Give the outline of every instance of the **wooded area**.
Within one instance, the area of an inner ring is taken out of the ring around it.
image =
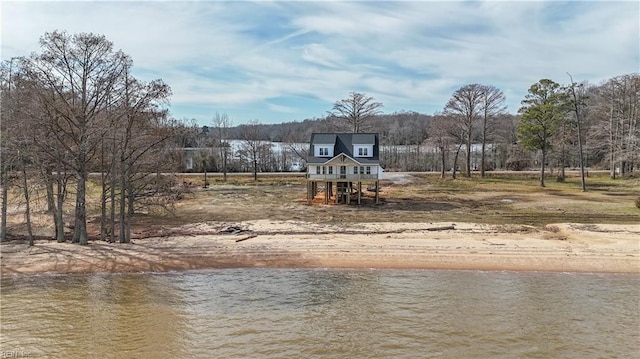
[[[127,55],[113,49],[113,44],[103,36],[88,34],[71,35],[58,31],[44,34],[40,41],[41,51],[28,57],[15,58],[2,64],[2,227],[1,240],[6,237],[7,196],[9,188],[19,188],[23,191],[28,237],[33,240],[30,221],[30,202],[43,193],[55,227],[55,236],[58,241],[65,241],[65,209],[69,200],[75,199],[73,223],[68,225],[73,234],[71,240],[80,244],[87,244],[87,192],[100,191],[101,224],[101,240],[130,242],[130,220],[138,206],[159,205],[170,199],[172,185],[167,183],[160,172],[173,172],[177,167],[174,140],[182,127],[169,117],[165,107],[171,93],[169,86],[159,80],[144,83],[131,76],[132,61]],[[89,180],[89,173],[97,173],[99,180]]]
[[[588,189],[584,178],[585,168],[608,169],[612,178],[638,173],[640,162],[640,75],[634,74],[617,76],[599,84],[575,83],[569,74],[567,86],[545,78],[531,86],[518,115],[505,113],[505,93],[492,85],[466,84],[456,90],[440,112],[430,115],[409,111],[387,114],[382,113],[383,104],[365,94],[354,92],[337,101],[324,117],[279,124],[262,124],[257,120],[234,127],[226,114],[211,114],[210,125],[202,126],[194,120],[175,120],[167,110],[172,89],[161,80],[141,81],[131,76],[132,60],[102,35],[76,34],[55,31],[42,36],[40,53],[3,62],[1,69],[2,110],[0,183],[2,188],[2,225],[0,240],[6,239],[6,214],[10,205],[23,207],[30,239],[30,204],[35,200],[44,199],[55,226],[56,240],[65,242],[65,228],[71,229],[73,243],[87,244],[87,205],[100,208],[100,240],[130,242],[130,219],[138,209],[167,205],[179,197],[180,186],[162,173],[189,171],[208,172],[238,172],[253,172],[255,180],[260,172],[304,170],[309,140],[312,132],[373,132],[381,134],[380,161],[386,171],[438,171],[444,178],[449,172],[454,179],[459,169],[468,177],[475,171],[482,177],[490,170],[541,169],[540,184],[544,187],[545,167],[552,167],[562,182],[565,168],[581,168],[583,190]],[[74,201],[73,223],[64,224],[70,201]],[[99,192],[100,204],[87,204],[87,193]],[[21,203],[8,204],[8,192],[20,193]]]
[[[209,171],[221,171],[220,148],[227,148],[227,170],[234,172],[256,171],[261,172],[289,171],[299,163],[302,171],[307,156],[308,142],[313,132],[351,132],[356,128],[361,132],[380,133],[381,145],[380,160],[386,171],[438,171],[444,177],[448,171],[454,179],[460,169],[469,177],[475,170],[482,178],[487,170],[519,170],[548,167],[563,181],[565,168],[610,169],[611,178],[637,173],[640,163],[640,125],[638,109],[640,102],[640,77],[637,73],[614,77],[600,84],[576,83],[568,76],[569,83],[565,86],[546,78],[533,85],[518,114],[510,114],[505,111],[505,97],[502,91],[491,85],[468,84],[455,91],[441,112],[430,115],[410,111],[368,116],[366,121],[355,120],[329,112],[323,117],[279,124],[261,124],[255,121],[250,124],[233,127],[215,125],[199,127],[194,121],[179,143],[182,147],[219,149],[198,152],[196,166],[181,170],[202,172],[205,162]],[[232,146],[229,141],[244,139],[249,129],[254,138],[259,138],[258,147]],[[554,88],[549,93],[536,94],[544,83]],[[223,141],[219,135],[222,127],[227,135]],[[552,93],[554,101],[540,99]],[[540,117],[542,113],[554,114],[550,118]],[[340,105],[354,98],[352,93]],[[359,94],[361,99],[373,100],[365,95]]]

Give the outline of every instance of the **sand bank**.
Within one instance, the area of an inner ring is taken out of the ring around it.
[[[327,224],[289,221],[280,222],[262,220],[236,223],[202,223],[174,229],[160,236],[134,239],[132,244],[110,243],[95,241],[86,246],[50,241],[37,241],[33,248],[19,241],[11,241],[0,245],[2,275],[49,273],[133,272],[236,267],[296,267],[436,269],[635,273],[640,273],[640,225],[582,224],[555,224],[540,228],[518,225],[490,225],[467,223],[372,223]]]

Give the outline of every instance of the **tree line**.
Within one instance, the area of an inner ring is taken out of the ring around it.
[[[550,79],[542,79],[531,86],[520,110],[522,117],[517,126],[517,135],[524,149],[537,152],[540,156],[540,185],[544,187],[544,170],[549,155],[558,162],[561,170],[559,180],[564,180],[564,169],[567,165],[570,157],[576,158],[580,169],[582,190],[586,190],[585,175],[585,167],[594,165],[601,168],[609,169],[611,178],[637,172],[640,165],[640,115],[638,111],[640,103],[640,76],[633,74],[614,77],[598,85],[574,82],[572,77],[568,73],[569,83],[564,86]]]
[[[55,238],[61,242],[68,240],[85,246],[88,242],[88,209],[100,208],[99,228],[101,240],[129,242],[131,238],[131,217],[143,205],[162,205],[171,200],[172,186],[162,172],[173,172],[179,159],[174,154],[174,141],[184,126],[169,117],[166,107],[171,94],[171,88],[160,79],[147,82],[132,77],[132,58],[116,49],[104,36],[84,33],[72,35],[62,32],[47,32],[40,40],[40,51],[27,57],[13,58],[1,64],[2,121],[0,130],[2,135],[1,148],[2,225],[0,239],[5,240],[7,233],[8,189],[22,191],[27,233],[32,245],[33,237],[30,215],[33,196],[44,193],[47,209],[55,226]],[[70,200],[75,201],[72,223],[66,224],[65,208]],[[65,227],[72,229],[70,238],[65,238]],[[100,203],[88,202],[96,193]],[[95,173],[96,180],[89,180],[90,173]]]
[[[640,162],[639,147],[640,127],[638,109],[640,102],[640,78],[637,73],[617,76],[596,85],[584,82],[576,83],[568,73],[568,83],[563,85],[549,79],[542,79],[531,86],[517,114],[506,113],[505,94],[495,86],[476,84],[465,85],[456,90],[440,112],[430,115],[408,111],[386,114],[381,113],[382,104],[365,94],[352,92],[344,99],[337,101],[324,117],[278,124],[262,124],[256,120],[246,125],[232,126],[228,120],[221,133],[219,121],[200,128],[195,126],[185,143],[190,147],[209,146],[226,149],[225,158],[234,171],[250,170],[247,162],[252,160],[254,176],[259,171],[286,171],[291,163],[305,160],[308,152],[308,142],[313,132],[375,132],[380,134],[381,142],[380,161],[387,170],[410,171],[440,171],[443,178],[449,171],[454,179],[460,167],[466,177],[477,171],[482,178],[488,170],[520,170],[537,167],[541,170],[540,183],[543,187],[548,167],[557,169],[559,180],[564,180],[566,168],[580,168],[583,190],[585,190],[585,168],[608,169],[612,178],[637,172]],[[248,147],[229,152],[229,139],[246,140]],[[203,155],[212,170],[219,170],[220,155]],[[285,143],[285,150],[274,151],[268,142]]]

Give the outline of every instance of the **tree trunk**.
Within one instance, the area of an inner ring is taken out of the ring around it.
[[[481,166],[480,170],[481,178],[484,178],[485,176],[485,159],[486,141],[483,134],[482,146],[481,153]]]
[[[53,173],[52,169],[47,166],[44,170],[45,171],[44,176],[46,183],[46,187],[47,209],[48,214],[54,214],[55,210],[55,206],[53,190]]]
[[[546,148],[544,148],[541,150],[542,154],[541,169],[540,174],[540,185],[541,187],[545,187],[545,172],[546,152]]]
[[[117,176],[116,172],[117,156],[115,152],[112,155],[110,167],[111,167],[110,174],[110,191],[109,195],[110,199],[110,215],[109,242],[114,243],[116,240],[116,218],[115,214],[116,202],[116,190]],[[116,147],[116,140],[114,135],[112,145],[115,150]]]
[[[127,197],[127,212],[125,228],[126,236],[126,243],[131,243],[131,220],[135,212],[135,209],[134,204],[135,198],[132,190],[129,189]]]
[[[66,194],[66,184],[64,176],[66,176],[59,169],[58,171],[56,181],[57,182],[56,191],[56,196],[57,204],[55,213],[56,219],[55,223],[56,227],[56,238],[57,242],[61,243],[66,241],[64,231],[64,226],[63,207],[64,201]]]
[[[106,207],[107,197],[106,199],[107,193],[107,183],[105,174],[104,153],[104,145],[102,141],[101,150],[101,202],[100,200],[101,206],[100,231],[100,241],[106,241],[107,213],[106,214],[107,209]]]
[[[455,153],[453,166],[452,173],[452,178],[455,179],[456,179],[457,162],[458,162],[459,153],[461,146],[459,146],[456,151]]]
[[[27,234],[29,242],[29,246],[34,246],[34,240],[33,236],[31,219],[30,214],[30,200],[28,183],[26,171],[26,161],[22,160],[23,188],[24,197],[25,201],[25,217],[27,230]]]
[[[443,179],[445,178],[446,166],[446,153],[444,148],[441,148],[441,176],[439,176]]]
[[[467,141],[466,156],[466,174],[465,172],[466,177],[471,177],[471,166],[470,168],[471,162],[471,141],[472,143],[471,131],[468,135]]]
[[[561,167],[560,171],[561,175],[560,176],[561,182],[565,182],[566,180],[566,175],[565,171],[566,163],[566,150],[564,138],[564,129],[563,131],[563,137],[561,153],[561,164],[560,162]]]
[[[5,241],[7,232],[7,216],[8,198],[7,200],[8,192],[8,176],[7,171],[9,166],[7,166],[6,161],[6,154],[4,159],[2,158],[1,170],[0,175],[0,185],[2,188],[2,197],[1,214],[0,235],[0,241]]]
[[[253,160],[254,165],[253,167],[254,177],[254,181],[257,181],[257,174],[258,162],[256,158],[255,160],[255,156],[257,156],[257,153],[254,157],[254,162]]]
[[[610,110],[609,129],[609,136],[610,168],[610,178],[615,180],[616,176],[616,165],[615,148],[614,121],[614,107],[612,102]]]
[[[77,174],[77,182],[76,205],[76,210],[74,231],[73,242],[78,243],[81,245],[88,245],[88,240],[86,218],[86,179],[87,175],[83,164]]]
[[[64,230],[64,216],[63,218],[64,210],[64,201],[66,197],[66,192],[67,178],[63,168],[62,161],[58,154],[56,164],[56,202],[55,215],[56,237],[57,242],[61,243],[66,241]]]
[[[115,166],[110,175],[110,194],[109,192],[110,200],[110,229],[109,242],[114,243],[115,241],[116,234],[115,216],[116,198],[115,189],[116,185],[116,181]]]
[[[228,156],[226,146],[223,151],[223,181],[226,182],[227,180],[227,158]]]
[[[575,85],[570,74],[569,76],[572,82],[571,89],[571,94],[573,98],[573,109],[576,117],[577,135],[579,154],[580,167],[581,179],[581,188],[584,193],[586,191],[585,172],[585,165],[583,149],[582,143],[581,122],[579,105],[578,99],[578,95],[576,94]]]
[[[487,128],[487,120],[488,114],[487,116],[486,102],[484,107],[485,109],[483,120],[482,137],[481,159],[481,168],[480,170],[481,178],[485,177],[486,154],[486,150]]]
[[[581,127],[580,119],[578,119],[577,122],[578,141],[579,155],[580,166],[581,180],[581,188],[584,193],[586,190],[585,167],[584,154],[582,142]],[[576,113],[576,116],[578,116],[578,113]]]
[[[43,170],[43,176],[45,180],[46,193],[47,207],[47,213],[51,215],[53,219],[55,231],[55,236],[56,240],[58,240],[59,221],[58,211],[56,207],[56,202],[54,194],[54,187],[53,189],[54,182],[53,169],[47,166]],[[60,175],[60,172],[56,175],[56,183],[58,182],[57,179]]]
[[[122,172],[120,182],[120,201],[119,224],[119,239],[120,243],[128,243],[127,241],[126,230],[125,226],[127,213],[126,208],[126,189],[127,191],[126,182],[126,171],[124,163],[122,166]]]
[[[46,185],[48,213],[52,215],[55,231],[55,237],[58,242],[59,240],[59,230],[60,226],[59,224],[60,220],[59,211],[57,207],[57,202],[59,202],[56,197],[60,191],[58,188],[59,186],[59,179],[60,173],[57,174],[55,179],[56,185],[56,195],[54,195],[53,184],[53,175],[52,173],[49,175],[45,175],[47,183]]]
[[[208,188],[207,170],[207,166],[206,159],[204,159],[203,162],[204,179],[204,183],[203,188]]]

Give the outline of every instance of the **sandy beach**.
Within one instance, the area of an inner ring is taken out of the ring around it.
[[[465,223],[364,223],[328,224],[293,221],[256,220],[234,223],[211,222],[192,224],[167,230],[154,237],[137,238],[130,244],[124,244],[93,241],[87,246],[40,240],[32,247],[21,241],[10,241],[0,245],[2,275],[46,273],[139,272],[213,268],[244,267],[369,268],[487,270],[630,273],[640,273],[640,225],[590,224],[551,224],[541,228],[522,225],[496,225]]]

